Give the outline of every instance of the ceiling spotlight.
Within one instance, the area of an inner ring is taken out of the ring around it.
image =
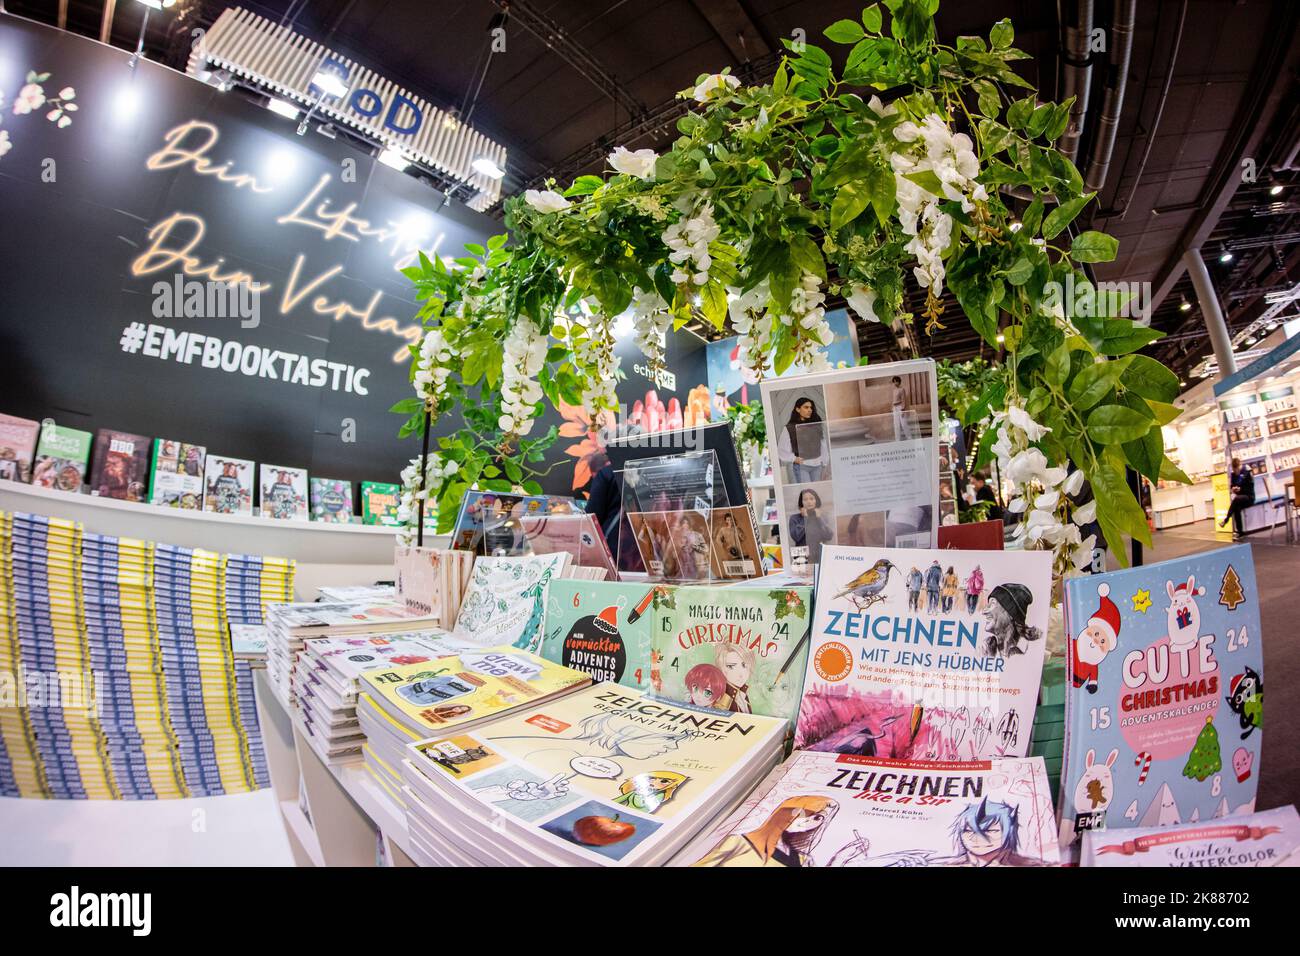
[[[1234,257],[1233,253],[1229,249],[1224,249],[1219,258],[1220,263],[1228,263],[1232,261]]]
[[[312,83],[326,96],[337,98],[346,94],[348,88],[340,76],[335,71],[324,69],[318,69],[313,76]]]
[[[299,109],[293,104],[286,100],[278,98],[271,98],[267,104],[267,108],[272,112],[291,120],[297,119],[299,114]]]
[[[1277,196],[1281,194],[1284,190],[1284,186],[1280,184],[1275,184],[1270,188],[1269,193],[1273,196]]]
[[[504,178],[506,172],[498,164],[491,159],[486,157],[478,157],[472,161],[471,165],[474,170],[492,179],[497,180]]]
[[[1187,312],[1191,310],[1192,306],[1185,296],[1180,299],[1179,310],[1183,312]]]
[[[409,161],[400,150],[390,146],[388,146],[381,151],[378,157],[378,162],[388,167],[399,171],[403,171],[410,165]]]

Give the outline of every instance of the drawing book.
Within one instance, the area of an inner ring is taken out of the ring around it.
[[[655,696],[736,713],[755,713],[794,721],[798,714],[806,669],[812,616],[812,587],[775,588],[681,586],[655,605],[651,653],[657,658]]]
[[[313,520],[334,523],[351,523],[353,515],[352,487],[350,482],[334,479],[310,477],[311,516]]]
[[[252,515],[254,462],[210,453],[206,458],[204,478],[204,510],[212,513]]]
[[[157,505],[192,510],[200,510],[203,502],[206,449],[202,446],[161,438],[155,441],[150,478],[150,503]]]
[[[44,487],[79,493],[86,480],[92,437],[91,433],[58,425],[48,421],[42,425],[32,473],[32,483]]]
[[[259,469],[260,508],[263,516],[278,520],[296,520],[305,521],[309,519],[308,491],[308,476],[305,470],[261,463]]]
[[[362,481],[360,487],[363,524],[372,525],[399,526],[397,513],[400,503],[401,488],[397,484]]]
[[[661,603],[671,598],[674,588],[662,584],[576,580],[564,578],[551,581],[548,594],[540,654],[547,659],[590,674],[594,681],[613,681],[640,691],[662,684],[660,663],[652,652],[652,636],[656,611]]]
[[[797,751],[734,812],[675,862],[695,866],[844,867],[1039,866],[1059,864],[1051,796],[1042,757],[1006,758],[963,762],[901,761],[813,751]]]
[[[1259,602],[1250,546],[1243,544],[1125,570],[1067,579],[1065,586],[1065,622],[1067,643],[1066,732],[1059,804],[1062,844],[1074,843],[1081,831],[1196,823],[1253,811],[1260,768],[1264,689]]]
[[[1112,833],[1104,830],[1083,831],[1081,865],[1103,867],[1300,867],[1300,816],[1293,805],[1265,811],[1170,827],[1134,828]]]
[[[506,557],[481,556],[474,561],[471,577],[455,620],[454,630],[457,636],[483,646],[511,645],[531,652],[539,651],[543,635],[543,622],[550,582],[562,576],[570,560],[568,553]]]
[[[145,501],[150,463],[152,438],[101,428],[95,437],[90,480],[90,493],[96,496],[136,502]]]
[[[498,718],[468,733],[440,736],[408,746],[402,775],[434,823],[441,814],[440,836],[446,841],[481,840],[467,852],[482,859],[542,865],[651,865],[665,862],[716,815],[735,805],[778,761],[787,722],[757,715],[720,713],[657,700],[608,681]]]
[[[9,474],[0,471],[0,477],[6,477],[14,481],[28,482],[32,481],[32,468],[37,440],[41,427],[39,422],[0,413],[0,464],[11,463],[7,467]]]
[[[905,759],[958,760],[1024,755],[1028,748],[1042,669],[1051,592],[1051,554],[1047,552],[861,548],[825,547],[816,590],[816,616],[795,740],[796,748]]]

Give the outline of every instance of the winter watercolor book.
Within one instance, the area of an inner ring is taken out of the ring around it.
[[[509,645],[535,653],[539,652],[544,634],[543,626],[549,587],[552,581],[561,577],[568,566],[570,555],[562,552],[557,554],[520,556],[480,556],[475,560],[471,578],[456,618],[454,631],[457,636],[483,646]]]
[[[548,591],[541,656],[550,661],[591,674],[593,681],[612,681],[637,690],[658,689],[663,685],[662,661],[652,653],[651,643],[656,615],[662,604],[672,601],[675,588],[663,584],[580,580],[564,578],[551,581]]]
[[[1051,553],[920,549],[826,547],[823,552],[815,599],[816,612],[795,742],[795,748],[874,757],[950,761],[1024,755],[1028,750],[1043,662],[1051,586]]]
[[[651,651],[656,660],[655,696],[734,713],[755,713],[794,721],[798,714],[805,675],[812,618],[812,588],[807,586],[770,589],[681,586],[656,606]]]
[[[1172,827],[1134,828],[1113,832],[1095,830],[1083,832],[1081,864],[1085,866],[1112,867],[1300,867],[1300,816],[1293,805],[1267,811]]]
[[[1081,831],[1204,822],[1253,811],[1259,772],[1263,709],[1262,640],[1255,575],[1249,545],[1238,545],[1196,555],[1106,574],[1068,579],[1065,588],[1067,654],[1066,745],[1059,800],[1062,844],[1075,843]]]
[[[736,810],[674,861],[679,864],[709,867],[851,867],[1040,866],[1060,863],[1051,798],[1042,757],[1006,758],[956,763],[900,761],[812,751],[797,751]]]

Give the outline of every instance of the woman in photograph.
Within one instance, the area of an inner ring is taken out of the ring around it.
[[[802,546],[808,548],[806,561],[811,564],[819,562],[822,544],[833,543],[833,532],[828,521],[820,513],[822,502],[817,492],[809,487],[799,492],[797,513],[791,516],[789,521],[792,544],[797,547]]]
[[[895,440],[909,440],[916,437],[908,417],[908,410],[906,393],[900,376],[893,376],[891,380],[891,400]]]
[[[824,431],[820,424],[823,420],[817,411],[812,398],[800,395],[793,406],[789,419],[778,440],[778,453],[781,463],[791,466],[793,483],[799,484],[820,481],[827,458],[824,446]]]

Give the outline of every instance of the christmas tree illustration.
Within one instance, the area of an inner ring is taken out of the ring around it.
[[[1207,717],[1205,725],[1201,730],[1181,774],[1186,777],[1202,781],[1222,768],[1218,734],[1212,723],[1212,717]]]
[[[1229,564],[1222,580],[1219,601],[1230,610],[1235,610],[1237,606],[1246,600],[1239,578],[1234,568]]]

